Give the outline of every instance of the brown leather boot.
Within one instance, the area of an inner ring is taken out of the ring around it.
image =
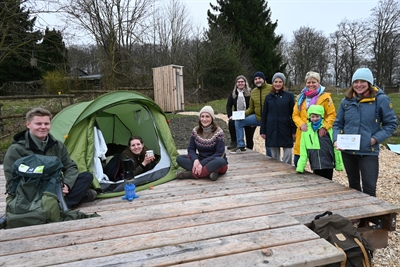
[[[193,172],[189,171],[178,170],[176,175],[177,179],[195,179],[195,178],[192,173]]]

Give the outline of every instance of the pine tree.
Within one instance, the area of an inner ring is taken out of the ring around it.
[[[42,74],[51,71],[57,71],[66,75],[70,74],[69,73],[69,68],[67,64],[67,50],[60,31],[53,30],[49,30],[49,28],[46,28],[43,40],[38,47],[37,51],[38,63],[38,67]]]
[[[276,71],[284,71],[286,64],[282,64],[282,56],[277,50],[279,44],[283,36],[275,36],[275,30],[278,22],[272,23],[270,18],[271,14],[271,10],[267,6],[266,0],[217,0],[217,5],[210,4],[212,11],[208,9],[208,23],[210,28],[216,27],[233,36],[242,43],[242,44],[248,51],[255,71],[264,71],[268,82]]]
[[[37,42],[42,38],[40,32],[34,30],[34,25],[36,18],[30,18],[30,14],[22,5],[23,1],[17,0],[0,1],[0,21],[2,28],[0,35],[0,86],[9,81],[27,81],[40,79],[40,71],[30,65],[30,61]]]

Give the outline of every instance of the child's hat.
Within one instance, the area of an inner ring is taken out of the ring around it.
[[[308,116],[309,118],[311,114],[316,114],[321,116],[322,118],[324,115],[324,107],[320,105],[311,105],[308,110]]]

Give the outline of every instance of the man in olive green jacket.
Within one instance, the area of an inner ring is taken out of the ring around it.
[[[230,149],[230,153],[242,153],[246,151],[246,145],[244,139],[244,126],[251,126],[255,127],[260,126],[261,122],[262,110],[265,98],[270,92],[272,87],[271,85],[265,82],[266,78],[263,72],[257,71],[253,76],[253,81],[256,86],[251,92],[250,99],[249,107],[245,110],[245,119],[241,120],[236,120],[235,123],[236,132],[237,140],[237,147],[231,150]],[[271,153],[267,147],[267,156],[271,156]]]

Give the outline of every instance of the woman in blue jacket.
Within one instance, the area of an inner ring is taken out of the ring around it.
[[[379,144],[391,136],[398,126],[397,118],[392,107],[389,97],[384,94],[382,90],[373,85],[373,76],[371,71],[367,68],[360,68],[353,74],[351,87],[346,93],[345,97],[341,102],[336,119],[333,125],[334,133],[334,144],[337,149],[342,150],[342,156],[350,187],[363,192],[372,196],[376,196],[376,187],[379,170],[379,163],[378,159],[379,153]],[[360,134],[360,150],[344,150],[337,146],[337,134]],[[362,182],[362,189],[360,182],[360,177]]]

